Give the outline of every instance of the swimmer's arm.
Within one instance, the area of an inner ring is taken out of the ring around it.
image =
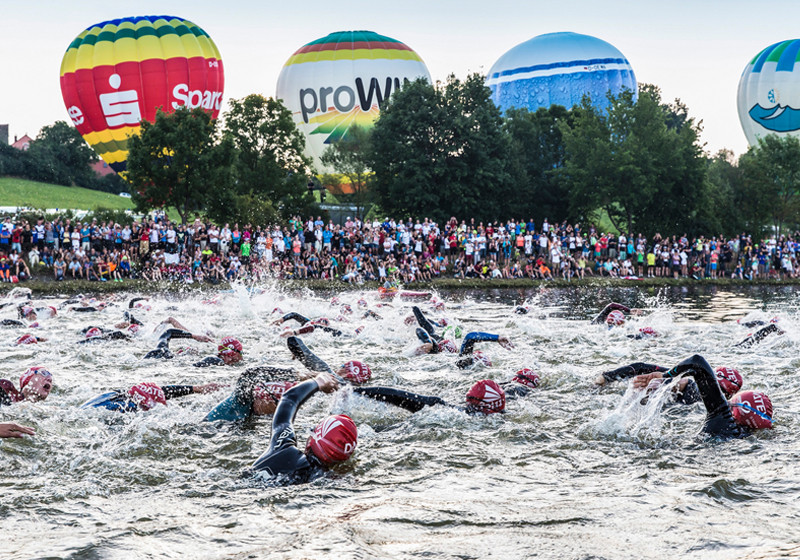
[[[267,454],[285,447],[296,446],[296,437],[293,426],[294,419],[299,408],[313,395],[322,388],[329,392],[325,381],[316,380],[326,374],[322,374],[316,378],[305,381],[288,390],[281,398],[273,417],[271,441]]]
[[[282,317],[281,317],[272,324],[279,325],[289,320],[294,320],[298,321],[302,326],[309,322],[310,319],[295,312],[291,312],[286,314]]]
[[[669,369],[657,365],[638,362],[630,364],[614,370],[604,372],[594,380],[596,385],[604,385],[605,383],[638,376],[655,372],[665,372]]]
[[[675,377],[681,375],[691,375],[695,381],[702,400],[707,411],[707,416],[703,431],[713,434],[724,435],[729,435],[740,431],[733,418],[729,404],[725,398],[719,385],[715,374],[711,367],[702,356],[694,355],[663,374],[664,377]]]
[[[144,297],[137,297],[132,299],[131,299],[128,306],[129,309],[132,309],[137,302],[140,301],[145,301],[149,299],[150,298]]]
[[[435,336],[435,332],[433,327],[431,324],[421,311],[418,306],[413,306],[412,310],[417,321],[420,327],[426,331],[431,337]]]
[[[462,344],[459,354],[461,356],[472,354],[474,346],[477,342],[493,341],[497,342],[501,342],[501,338],[499,335],[480,332],[469,332],[466,336]]]
[[[223,359],[217,356],[209,356],[199,361],[194,363],[192,367],[204,367],[217,366],[226,365]]]
[[[445,401],[438,397],[432,396],[425,396],[401,390],[388,387],[354,387],[354,392],[373,399],[400,407],[411,412],[416,412],[422,409],[426,406],[431,406],[439,404],[444,405],[448,405]]]
[[[124,317],[130,324],[143,325],[143,323],[134,317],[131,312],[125,311],[124,313]]]

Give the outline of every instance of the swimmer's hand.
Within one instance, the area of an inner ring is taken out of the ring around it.
[[[32,436],[35,435],[35,430],[32,428],[24,426],[11,422],[0,423],[0,438],[22,438],[24,434]]]
[[[606,383],[606,378],[601,374],[594,379],[593,383],[597,386],[604,386]]]
[[[192,337],[195,340],[201,342],[210,342],[214,341],[208,336],[203,334],[193,334]]]
[[[653,379],[658,379],[663,377],[663,375],[660,371],[651,373],[640,375],[633,378],[633,384],[634,388],[641,389],[645,389]]]
[[[339,383],[331,374],[327,373],[320,373],[314,378],[318,386],[320,391],[327,393],[331,393],[335,391],[339,388]]]
[[[499,336],[498,339],[498,343],[504,348],[509,350],[514,348],[514,346],[509,339],[505,336]]]
[[[194,393],[206,394],[214,392],[229,386],[224,384],[214,383],[210,383],[202,385],[197,385],[193,386],[192,391]]]

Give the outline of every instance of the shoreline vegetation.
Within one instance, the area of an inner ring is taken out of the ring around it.
[[[697,280],[693,278],[668,278],[664,277],[633,279],[614,279],[594,277],[567,281],[562,279],[547,280],[517,279],[469,279],[441,278],[428,282],[419,282],[401,287],[399,291],[460,290],[483,290],[569,288],[646,288],[708,286],[728,288],[739,288],[753,286],[800,286],[800,278],[784,279],[757,279],[753,280],[721,278]],[[99,282],[80,280],[69,280],[61,281],[34,279],[20,284],[6,283],[0,284],[0,293],[5,294],[15,288],[29,288],[35,296],[55,296],[63,294],[133,292],[153,294],[160,293],[178,294],[183,293],[217,293],[234,287],[225,281],[218,284],[187,284],[180,282],[155,282],[137,279],[120,282]],[[366,282],[362,284],[351,284],[327,280],[309,279],[279,280],[275,279],[254,287],[277,286],[287,291],[309,290],[319,292],[377,291],[381,284],[377,282]]]

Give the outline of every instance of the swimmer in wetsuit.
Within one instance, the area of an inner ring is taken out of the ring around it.
[[[417,337],[423,344],[415,350],[415,354],[432,354],[443,352],[456,353],[458,350],[454,342],[444,336],[451,327],[446,327],[444,332],[440,336],[435,332],[434,323],[428,319],[418,307],[414,305],[413,309],[413,317],[419,326],[415,332]],[[461,333],[460,327],[452,327],[454,336],[458,337]],[[446,322],[442,325],[439,321],[436,326],[445,326]]]
[[[52,306],[42,307],[34,307],[26,303],[18,306],[18,312],[19,318],[31,321],[37,321],[37,319],[48,319],[56,316],[57,312],[56,308]]]
[[[309,334],[319,329],[335,337],[342,336],[342,331],[330,327],[327,319],[320,319],[312,320],[296,312],[290,312],[273,322],[273,325],[280,325],[287,321],[292,320],[296,321],[301,324],[301,328],[291,331],[287,331],[280,336],[295,336],[301,334]]]
[[[470,332],[465,337],[462,343],[459,353],[459,359],[456,363],[456,366],[461,369],[465,369],[478,362],[485,364],[483,365],[492,366],[491,361],[482,352],[474,351],[474,345],[478,342],[498,342],[503,348],[512,349],[513,345],[508,338],[504,336],[480,332]]]
[[[126,391],[116,390],[98,395],[82,404],[80,408],[101,408],[124,413],[129,412],[148,411],[157,404],[166,405],[168,400],[196,393],[211,393],[223,387],[219,384],[213,383],[201,385],[175,385],[159,386],[155,384],[146,382],[135,385]]]
[[[296,484],[305,483],[324,475],[330,466],[348,460],[357,447],[357,429],[353,421],[346,415],[330,416],[318,425],[307,441],[305,452],[301,452],[297,445],[297,438],[293,424],[298,408],[319,390],[328,393],[334,392],[338,387],[338,382],[329,373],[320,373],[315,378],[303,382],[288,390],[280,400],[273,418],[272,433],[268,450],[258,458],[244,474],[249,475],[260,473],[284,484]]]
[[[273,414],[284,393],[297,384],[298,379],[305,380],[309,377],[288,368],[260,367],[246,369],[237,379],[233,393],[213,409],[203,421],[239,421],[248,419],[252,415],[264,415]]]
[[[768,337],[772,335],[780,336],[786,333],[774,323],[772,323],[760,329],[755,333],[747,337],[735,345],[735,347],[748,348],[760,343]]]
[[[666,372],[654,372],[634,377],[633,382],[634,387],[642,389],[647,387],[653,379],[664,378],[673,378],[686,375],[693,377],[707,412],[702,432],[709,435],[722,438],[735,438],[748,436],[753,429],[771,428],[773,408],[770,399],[764,393],[751,391],[739,392],[729,402],[725,397],[714,371],[702,356],[694,355]]]
[[[212,342],[211,338],[205,335],[201,335],[193,334],[189,331],[173,328],[166,330],[160,335],[156,349],[149,351],[144,357],[144,359],[170,359],[174,357],[173,353],[169,350],[169,344],[172,339],[179,338],[187,339],[190,338],[202,342]]]
[[[113,340],[123,340],[128,341],[133,340],[131,336],[118,330],[110,331],[105,330],[99,327],[90,326],[83,329],[82,332],[86,337],[82,340],[78,341],[78,344],[91,344]]]
[[[35,402],[45,400],[48,396],[52,388],[53,380],[52,374],[46,368],[37,366],[30,368],[20,376],[19,385],[19,390],[17,390],[12,382],[6,379],[0,379],[0,406],[6,406],[26,400]]]

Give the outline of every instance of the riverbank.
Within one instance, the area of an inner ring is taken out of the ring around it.
[[[546,280],[516,279],[466,279],[442,278],[427,282],[420,282],[403,286],[404,289],[416,291],[435,290],[484,290],[507,289],[586,288],[632,287],[645,288],[696,286],[716,286],[728,288],[755,286],[800,286],[800,278],[780,280],[776,279],[760,279],[752,280],[722,278],[697,280],[690,278],[662,278],[618,279],[592,277],[567,281],[562,279]],[[226,282],[216,284],[189,284],[174,282],[152,282],[144,280],[126,280],[122,282],[92,282],[81,280],[58,281],[35,279],[21,284],[0,283],[0,293],[6,293],[16,287],[29,288],[36,296],[51,296],[80,293],[108,293],[133,291],[150,294],[161,293],[212,293],[233,288]],[[365,290],[377,290],[381,284],[377,282],[369,282],[362,284],[349,284],[339,281],[309,279],[305,280],[270,280],[268,284],[279,286],[290,291],[303,290],[330,292]]]

